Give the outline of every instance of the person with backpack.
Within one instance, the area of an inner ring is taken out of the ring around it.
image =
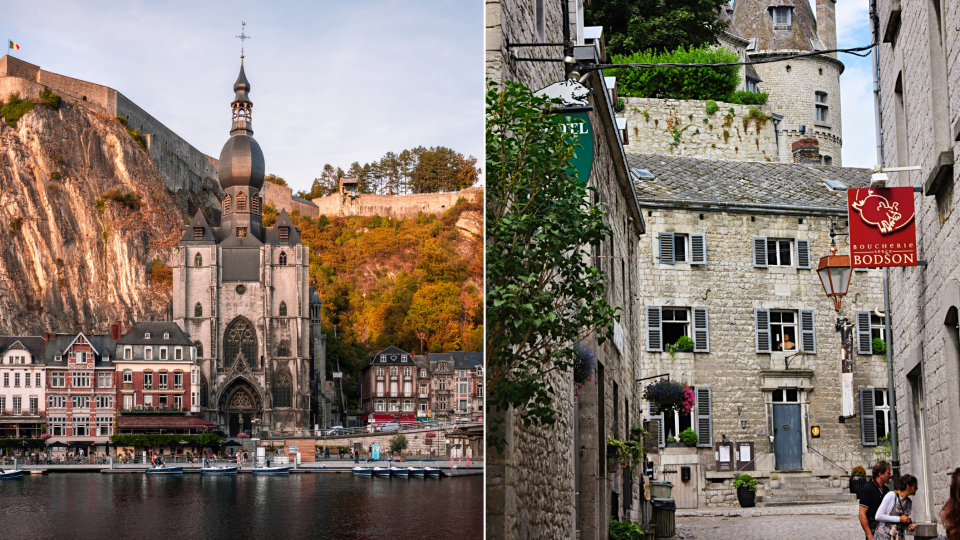
[[[892,475],[890,463],[886,461],[878,461],[874,466],[872,472],[872,479],[860,490],[860,503],[858,519],[865,533],[866,540],[874,540],[874,534],[877,528],[876,513],[888,490],[886,486]]]
[[[891,540],[897,538],[904,539],[907,531],[912,531],[916,529],[916,524],[912,523],[911,513],[913,501],[909,498],[917,493],[918,480],[910,474],[901,475],[898,481],[898,489],[887,493],[884,497],[875,515],[878,525],[873,540]]]

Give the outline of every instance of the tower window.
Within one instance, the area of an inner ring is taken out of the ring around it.
[[[279,227],[279,241],[282,243],[287,243],[289,240],[289,227]]]
[[[237,211],[240,212],[246,211],[246,197],[242,192],[237,197]]]
[[[788,29],[792,26],[791,13],[791,7],[772,7],[775,29]]]
[[[279,256],[279,265],[286,265],[287,263],[287,256],[285,252],[281,252]]]
[[[284,340],[279,343],[278,348],[278,357],[289,357],[290,355],[288,341]]]
[[[194,263],[195,267],[202,267],[202,256],[200,253],[196,253],[194,260]]]
[[[194,315],[196,317],[202,317],[203,315],[203,310],[202,306],[200,302],[197,302],[195,306]]]
[[[261,202],[261,198],[258,196],[253,196],[252,199],[252,209],[253,213],[259,215],[260,213]]]
[[[236,237],[241,238],[243,238],[247,236],[247,227],[237,227],[236,230]]]
[[[825,123],[829,121],[829,107],[827,103],[828,97],[827,93],[818,91],[819,92],[815,92],[815,121]]]
[[[286,303],[282,301],[280,304],[279,309],[279,316],[283,317],[287,316],[287,307]]]
[[[194,227],[194,240],[202,240],[203,238],[203,228],[201,227]]]
[[[222,207],[223,205],[223,214],[227,214],[231,213],[231,202],[232,200],[230,196],[226,195],[223,200]]]

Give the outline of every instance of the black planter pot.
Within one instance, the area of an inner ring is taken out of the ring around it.
[[[850,488],[850,492],[856,495],[859,500],[859,494],[863,487],[866,485],[867,481],[866,477],[860,476],[855,476],[850,478],[849,484]]]
[[[682,447],[686,447],[685,443],[679,442],[668,442],[664,444],[666,447],[677,448]]]
[[[737,495],[738,501],[740,506],[744,508],[750,508],[755,506],[755,500],[756,492],[751,490],[746,486],[742,486],[737,489]]]

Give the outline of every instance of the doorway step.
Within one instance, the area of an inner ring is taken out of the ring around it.
[[[815,476],[808,471],[786,473],[779,471],[781,486],[777,489],[772,489],[769,484],[769,480],[758,486],[756,501],[758,507],[770,506],[809,505],[856,501],[856,496],[849,491],[849,477],[841,476],[841,487],[833,487],[829,476]]]

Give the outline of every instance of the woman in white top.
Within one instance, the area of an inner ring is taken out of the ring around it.
[[[908,498],[916,494],[918,483],[916,478],[908,474],[898,477],[898,490],[888,492],[884,497],[876,514],[876,519],[879,525],[874,536],[874,540],[904,539],[906,530],[914,530],[916,526],[910,516],[912,509],[912,500]]]

